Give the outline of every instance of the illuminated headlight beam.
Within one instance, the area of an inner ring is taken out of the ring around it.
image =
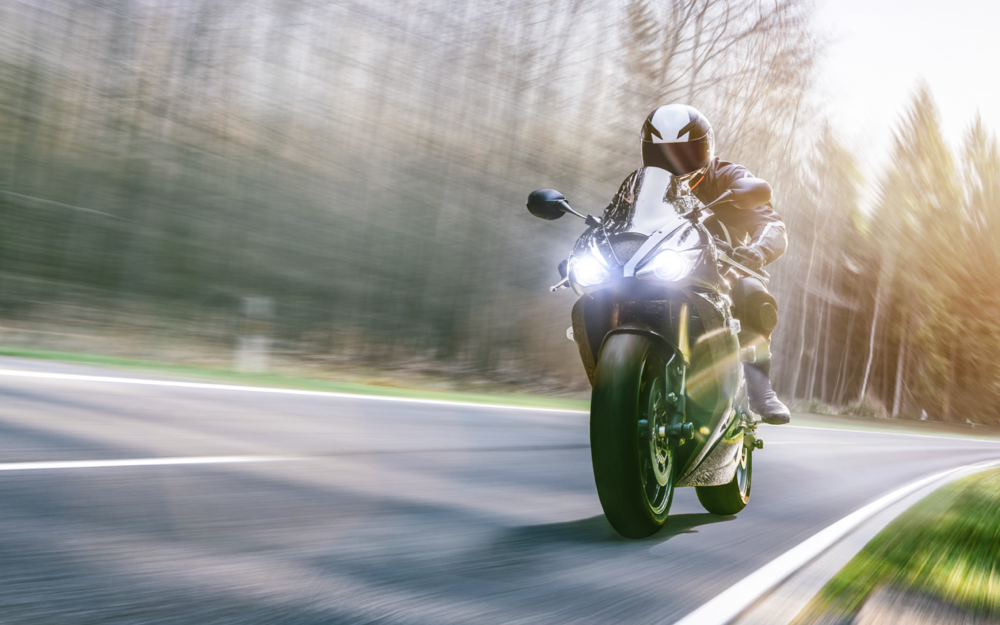
[[[679,251],[668,249],[659,252],[643,265],[636,273],[636,277],[640,279],[656,279],[666,281],[678,281],[686,277],[691,273],[701,254],[701,250],[691,250]]]
[[[583,286],[589,286],[599,284],[607,281],[610,277],[610,271],[601,264],[599,260],[592,256],[588,255],[583,257],[574,258],[570,266],[570,272],[575,282]]]

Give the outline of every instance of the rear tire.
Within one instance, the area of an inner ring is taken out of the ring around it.
[[[656,533],[666,520],[674,493],[676,442],[655,436],[656,428],[668,424],[669,414],[666,397],[666,362],[663,348],[650,337],[639,334],[614,334],[607,338],[601,350],[595,373],[591,409],[590,433],[593,467],[599,497],[606,517],[617,532],[626,538],[643,538]]]
[[[701,504],[708,512],[719,515],[735,515],[744,509],[749,500],[751,488],[752,468],[752,449],[742,445],[736,472],[732,480],[726,484],[715,486],[702,486],[696,487],[696,493]]]

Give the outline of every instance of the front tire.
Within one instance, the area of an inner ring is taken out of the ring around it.
[[[613,334],[607,338],[601,350],[595,373],[591,409],[590,433],[593,467],[599,497],[606,517],[617,532],[626,538],[644,538],[657,532],[666,520],[674,492],[676,442],[656,436],[657,427],[669,424],[670,413],[667,403],[666,372],[666,362],[662,347],[650,337],[639,334]]]
[[[719,515],[735,515],[744,509],[749,500],[751,488],[752,468],[752,449],[742,444],[736,471],[732,480],[726,484],[715,486],[702,486],[696,487],[696,493],[701,504],[708,512]]]

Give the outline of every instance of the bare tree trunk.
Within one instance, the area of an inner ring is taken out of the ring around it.
[[[899,415],[901,404],[901,395],[905,373],[906,353],[908,341],[908,323],[905,317],[901,325],[902,330],[898,352],[896,372],[896,377],[893,404],[891,416],[896,419]]]
[[[886,398],[891,398],[891,394],[889,385],[890,381],[889,376],[889,366],[891,359],[891,355],[889,343],[888,332],[883,331],[880,341],[882,344],[879,350],[880,355],[879,372],[879,382],[876,394],[882,404],[886,404]]]
[[[832,402],[828,395],[828,379],[830,355],[831,327],[832,312],[829,300],[826,305],[826,324],[823,333],[824,348],[823,355],[823,363],[821,375],[821,392],[820,396],[822,401],[829,403]]]
[[[798,383],[805,349],[807,317],[809,290],[808,289],[812,276],[818,239],[818,220],[814,220],[814,225],[811,251],[805,279],[803,283],[802,304],[799,313],[800,317],[799,340],[799,349],[793,373],[790,389],[792,397],[798,397]]]
[[[849,314],[848,323],[840,365],[838,369],[838,375],[834,390],[834,403],[838,405],[843,404],[844,399],[848,385],[847,369],[850,358],[851,347],[853,340],[853,330],[856,317],[856,311],[852,308]]]
[[[953,342],[949,348],[948,365],[948,372],[946,384],[944,392],[942,411],[943,420],[947,421],[951,421],[951,404],[950,400],[952,389],[954,384],[955,370],[955,362],[954,345]]]
[[[810,399],[814,399],[815,383],[819,360],[821,356],[821,349],[823,338],[822,333],[814,333],[815,341],[812,351],[812,356],[810,366],[810,371],[805,394],[805,398]],[[828,305],[820,299],[818,307],[820,313],[816,325],[817,329],[824,325],[824,316],[828,309]]]
[[[873,312],[869,344],[869,351],[861,390],[859,394],[859,401],[864,401],[867,393],[875,348],[875,342],[878,319],[880,313],[882,297],[886,284],[891,278],[894,269],[895,255],[890,253],[889,259],[883,262],[882,270],[880,271],[877,286],[875,297],[875,307]]]
[[[708,7],[707,2],[705,7],[697,16],[695,21],[694,36],[691,53],[692,57],[691,63],[692,69],[689,84],[688,102],[695,102],[696,89],[698,76],[698,59],[702,26],[704,14]]]
[[[880,281],[875,294],[875,306],[872,319],[869,344],[869,351],[864,375],[861,390],[859,396],[859,401],[863,401],[866,396],[871,369],[875,348],[875,340],[877,328],[877,324],[880,311],[882,286]]]

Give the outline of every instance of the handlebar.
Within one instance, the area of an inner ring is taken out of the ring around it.
[[[764,285],[768,285],[769,279],[766,273],[761,269],[759,273],[750,269],[734,260],[724,253],[720,253],[719,260],[729,265],[735,269],[748,275],[759,279]]]

